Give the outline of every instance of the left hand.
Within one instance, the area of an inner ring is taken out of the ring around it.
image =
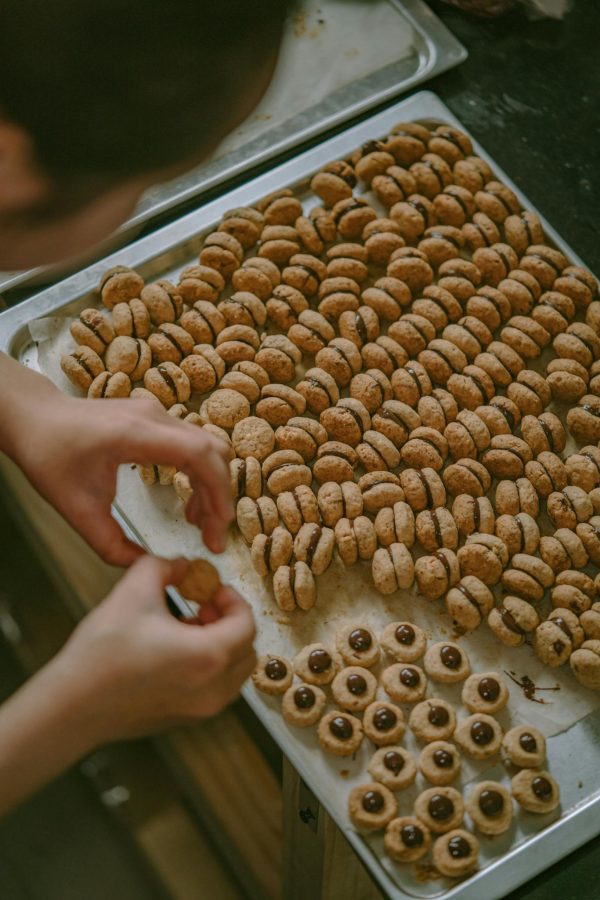
[[[2,411],[4,420],[0,428],[0,447],[10,455],[42,496],[51,503],[105,561],[112,565],[129,566],[143,553],[142,549],[127,539],[111,515],[111,505],[115,495],[118,466],[124,463],[171,465],[188,474],[194,492],[186,507],[186,518],[202,530],[205,545],[213,552],[223,552],[225,545],[227,528],[234,514],[231,500],[227,452],[222,443],[200,428],[170,416],[149,400],[82,400],[65,395],[44,378],[3,357],[0,361],[0,374],[5,392]]]

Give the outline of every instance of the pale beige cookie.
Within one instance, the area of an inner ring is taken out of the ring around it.
[[[272,453],[263,461],[262,470],[269,492],[274,496],[291,491],[300,485],[310,486],[312,480],[311,471],[304,463],[302,456],[294,450],[279,450]]]
[[[477,628],[488,615],[494,604],[494,597],[490,589],[478,578],[472,575],[465,575],[459,583],[448,591],[445,598],[446,607],[458,629],[468,632]]]
[[[152,358],[150,347],[146,341],[131,337],[117,335],[107,348],[104,359],[107,370],[113,373],[120,371],[124,372],[134,381],[141,380],[151,364]]]
[[[259,656],[254,672],[252,674],[252,680],[257,690],[272,695],[284,694],[293,682],[293,667],[285,658],[270,654]]]
[[[284,694],[282,704],[282,715],[287,723],[299,727],[308,727],[314,725],[321,717],[325,708],[327,700],[325,692],[316,686],[302,683],[291,685]]]
[[[441,786],[425,790],[417,797],[414,807],[415,816],[435,834],[443,834],[456,828],[461,824],[464,814],[464,805],[461,794],[455,789],[449,786]]]
[[[447,785],[456,780],[460,773],[461,763],[460,754],[453,745],[445,741],[435,741],[426,745],[421,752],[418,763],[419,770],[428,782],[434,785]]]
[[[201,414],[205,408],[206,415],[210,422],[228,431],[232,430],[236,424],[250,415],[250,404],[244,396],[236,391],[228,389],[218,389],[211,394],[202,406]]]
[[[402,739],[406,728],[403,711],[397,706],[387,701],[374,700],[366,709],[363,716],[363,727],[365,735],[378,746],[385,746],[396,743]]]
[[[234,500],[238,500],[245,496],[253,499],[257,499],[261,496],[262,490],[262,473],[260,463],[251,456],[246,459],[234,459],[229,462],[230,472],[231,495]]]
[[[472,713],[485,713],[491,715],[495,714],[505,707],[509,698],[509,693],[505,683],[500,674],[496,672],[473,673],[464,683],[461,695],[462,704]]]
[[[355,717],[337,710],[333,710],[322,717],[318,726],[318,737],[321,748],[333,755],[346,757],[351,756],[358,750],[363,738],[363,734],[361,721]]]
[[[318,492],[318,505],[324,524],[333,529],[340,519],[345,518],[352,520],[363,513],[363,502],[362,493],[358,485],[352,481],[338,483],[331,480],[320,485]]]
[[[443,683],[453,683],[465,680],[471,672],[469,660],[465,652],[454,642],[445,641],[434,644],[427,650],[424,660],[424,667],[429,677],[436,681]]]
[[[538,768],[542,766],[546,757],[546,743],[544,735],[535,727],[528,725],[519,725],[506,732],[502,742],[502,752],[504,757],[516,766],[524,768]]]
[[[374,633],[370,627],[363,623],[344,624],[337,632],[335,639],[337,649],[346,665],[370,668],[376,664],[381,656],[378,642]]]
[[[381,685],[389,696],[398,703],[415,703],[423,699],[427,686],[427,679],[422,669],[412,664],[396,663],[384,670],[381,675]]]
[[[89,308],[83,310],[70,326],[70,332],[77,344],[86,345],[101,356],[115,336],[112,324],[104,316],[100,311],[94,308]]]
[[[236,518],[238,527],[247,543],[251,544],[257,534],[263,533],[269,535],[278,524],[277,509],[273,500],[268,497],[260,496],[255,499],[249,496],[244,496],[239,499],[236,509]]]
[[[316,524],[320,523],[320,515],[316,496],[309,486],[301,484],[290,491],[285,491],[277,495],[276,502],[280,517],[288,530],[295,535],[303,524],[312,522]]]
[[[417,769],[414,758],[409,752],[399,745],[381,747],[373,755],[368,766],[368,772],[375,781],[380,782],[391,790],[396,791],[402,790],[412,784],[416,778]]]
[[[144,287],[144,280],[135,270],[124,266],[115,266],[106,271],[102,277],[99,285],[102,301],[108,309],[112,309],[116,303],[138,298]]]
[[[318,576],[324,573],[331,563],[334,546],[334,535],[332,530],[313,523],[305,523],[300,528],[294,540],[294,553],[297,560],[305,562],[314,574]]]
[[[147,370],[144,375],[144,387],[158,398],[165,408],[168,409],[175,404],[187,402],[190,398],[191,388],[189,378],[177,364],[167,361]]]
[[[270,535],[258,534],[253,540],[251,548],[251,555],[253,566],[260,576],[265,578],[270,574],[275,572],[281,567],[289,564],[293,550],[293,537],[284,527],[276,526]]]
[[[531,604],[527,601],[515,596],[505,596],[502,603],[490,611],[488,618],[488,624],[493,633],[507,646],[519,646],[524,643],[526,635],[535,629],[539,623],[539,616]]]
[[[414,662],[424,654],[427,646],[427,641],[424,631],[414,624],[407,622],[392,622],[386,626],[380,637],[380,643],[383,650],[393,659],[397,662]]]
[[[407,547],[401,543],[393,543],[388,546],[375,550],[372,562],[372,573],[374,585],[378,591],[384,595],[388,595],[400,589],[407,589],[412,586],[414,579],[414,566],[412,556]]]
[[[441,836],[434,843],[432,853],[433,862],[436,868],[442,875],[453,878],[462,877],[472,872],[478,867],[479,844],[476,838],[468,831],[461,829],[455,829],[450,832]]]
[[[334,701],[337,706],[351,712],[361,712],[374,701],[377,690],[377,680],[371,672],[359,666],[350,666],[341,670],[335,677],[331,685],[332,695]]]
[[[397,801],[392,792],[381,783],[369,783],[364,785],[357,786],[352,789],[349,796],[348,805],[349,816],[353,824],[358,828],[368,830],[380,830],[386,827],[397,813]]]
[[[98,354],[88,346],[82,344],[71,353],[62,356],[60,362],[61,369],[73,385],[87,392],[94,381],[105,369],[104,363]]]
[[[580,648],[576,650],[571,654],[570,661],[571,668],[576,678],[583,686],[592,690],[600,690],[600,640],[591,639],[583,642]]]
[[[303,610],[310,610],[316,603],[316,587],[314,577],[309,567],[301,561],[297,561],[289,565],[280,566],[274,574],[273,579],[273,589],[276,602],[282,610],[291,611],[297,607]]]
[[[478,713],[467,718],[460,722],[454,734],[454,740],[466,755],[473,759],[482,760],[490,758],[499,752],[501,746],[503,735],[502,729],[498,722],[489,715]]]
[[[414,862],[426,855],[431,845],[431,834],[428,828],[417,818],[406,816],[394,819],[388,825],[384,838],[384,848],[387,855],[392,859],[398,862]]]
[[[459,549],[457,554],[460,571],[462,576],[473,575],[481,579],[486,585],[491,586],[499,581],[504,567],[508,564],[509,557],[508,550],[504,541],[492,534],[475,533],[468,536],[465,545]]]
[[[361,515],[351,520],[342,517],[336,524],[334,530],[335,543],[339,557],[346,566],[352,566],[360,559],[367,560],[372,559],[377,548],[377,537],[374,525],[371,519]]]
[[[429,600],[436,600],[448,591],[459,580],[460,572],[457,556],[453,551],[443,547],[432,555],[420,557],[416,562],[414,572],[420,594]]]
[[[311,684],[320,685],[328,684],[332,682],[340,667],[337,655],[324,644],[318,642],[306,646],[294,657],[293,662],[294,671],[302,680]]]
[[[201,605],[209,603],[221,585],[219,572],[209,561],[202,559],[189,560],[188,567],[182,579],[177,585],[177,589],[182,596]]]
[[[486,780],[475,785],[469,795],[466,805],[466,809],[476,828],[484,834],[491,836],[502,834],[508,830],[512,822],[513,814],[513,804],[510,792],[501,784],[497,782]]]
[[[274,451],[275,441],[275,435],[271,426],[263,419],[253,416],[249,417],[236,422],[233,428],[231,439],[233,447],[239,458],[253,457],[261,462]]]
[[[452,735],[456,727],[456,715],[452,706],[446,701],[439,698],[431,698],[418,703],[412,710],[409,719],[409,727],[417,739],[424,742],[441,741],[447,741]]]
[[[119,372],[112,374],[105,371],[100,373],[93,381],[88,390],[88,398],[93,399],[127,398],[130,394],[132,389],[132,384],[130,378],[125,373]]]
[[[557,782],[546,770],[524,769],[512,778],[511,786],[513,795],[522,808],[529,812],[541,814],[551,812],[560,804],[560,791]]]
[[[403,501],[398,501],[390,508],[380,509],[375,518],[375,528],[379,542],[384,548],[396,543],[402,543],[409,549],[415,544],[415,515],[409,504]]]

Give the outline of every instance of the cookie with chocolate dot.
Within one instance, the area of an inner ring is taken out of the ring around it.
[[[332,695],[334,702],[339,708],[353,712],[362,712],[374,700],[377,689],[377,680],[374,675],[365,669],[358,666],[350,666],[339,671],[331,685]]]
[[[466,537],[476,532],[490,534],[494,533],[495,521],[494,510],[488,496],[476,497],[469,494],[459,494],[455,499],[452,506],[452,513],[461,537]]]
[[[373,630],[364,623],[351,623],[343,626],[336,632],[336,647],[342,659],[347,666],[371,668],[378,662],[380,655],[379,645]]]
[[[518,553],[512,557],[511,564],[502,574],[501,583],[506,592],[521,598],[531,603],[536,603],[541,601],[547,589],[551,588],[554,583],[555,573],[549,564],[542,559],[531,555]]]
[[[282,702],[282,716],[287,723],[298,727],[309,727],[315,724],[321,717],[325,708],[327,700],[325,692],[315,685],[301,683],[292,685],[285,692]]]
[[[374,586],[378,592],[386,596],[400,589],[408,589],[412,586],[414,579],[414,563],[409,549],[402,543],[392,543],[387,546],[375,550],[372,561],[372,574]]]
[[[437,834],[442,834],[451,831],[461,824],[464,814],[464,805],[461,794],[455,789],[449,786],[440,786],[428,789],[422,792],[415,801],[414,810],[416,817],[431,831]]]
[[[427,679],[422,669],[414,664],[396,663],[383,670],[381,677],[381,684],[386,693],[396,702],[405,703],[416,703],[423,699],[427,688]]]
[[[504,709],[509,699],[509,691],[501,675],[496,672],[473,673],[464,683],[461,694],[461,700],[464,706],[472,713],[484,713],[490,715],[494,715]]]
[[[476,838],[469,832],[462,829],[455,829],[436,840],[434,844],[432,854],[433,862],[439,872],[444,876],[452,878],[462,877],[472,872],[478,867],[479,844]]]
[[[460,755],[453,745],[445,741],[434,741],[423,748],[419,757],[418,766],[421,773],[428,782],[435,785],[449,785],[460,775],[461,762]]]
[[[539,623],[539,616],[530,602],[515,596],[505,596],[501,604],[491,610],[488,616],[488,627],[505,646],[521,646],[525,641],[527,635],[534,631]]]
[[[387,743],[375,752],[369,762],[368,771],[374,780],[384,785],[393,791],[403,790],[414,782],[416,775],[416,765],[412,754],[394,742],[391,745]],[[366,718],[363,718],[363,726],[368,737],[378,743],[367,730]]]
[[[472,575],[466,575],[446,594],[445,601],[446,609],[451,616],[456,627],[462,632],[467,632],[475,630],[487,616],[494,604],[493,594],[480,578]]]
[[[485,760],[497,754],[500,750],[504,733],[499,723],[492,717],[484,713],[476,713],[459,723],[454,735],[454,739],[462,751],[471,758],[478,760]]]
[[[415,564],[415,577],[420,594],[428,600],[435,600],[440,598],[459,580],[460,572],[457,557],[453,551],[443,547],[432,555],[420,557]]]
[[[290,663],[284,657],[268,654],[259,657],[254,671],[251,676],[255,687],[264,694],[275,695],[284,694],[291,685],[293,678],[293,669]]]
[[[317,731],[320,747],[331,755],[346,757],[353,756],[359,748],[363,738],[362,722],[357,718],[347,713],[337,710],[333,710],[323,716],[319,722]]]
[[[316,586],[314,577],[309,567],[301,561],[297,561],[289,565],[280,566],[273,575],[273,590],[275,600],[279,608],[287,612],[296,609],[308,610],[314,607],[316,600]]]
[[[409,727],[418,741],[425,742],[447,741],[451,738],[456,726],[456,714],[451,704],[441,698],[431,698],[420,702],[411,711],[409,719]]]
[[[392,622],[387,625],[380,636],[380,643],[383,650],[393,659],[397,662],[414,662],[424,654],[427,646],[427,641],[424,631],[414,624],[407,622]]]
[[[293,668],[295,673],[304,681],[312,685],[322,685],[331,683],[336,675],[340,668],[340,662],[336,653],[328,646],[320,642],[316,642],[306,646],[297,653],[293,660]]]
[[[416,862],[427,854],[431,845],[431,833],[421,820],[410,816],[405,816],[394,819],[388,824],[384,838],[384,848],[387,855],[396,862]]]
[[[548,772],[536,769],[524,769],[513,777],[511,782],[512,794],[522,808],[529,812],[540,814],[545,814],[554,810],[560,804],[560,792],[558,784]]]
[[[397,802],[393,793],[382,784],[374,782],[354,787],[350,793],[348,803],[349,817],[354,826],[362,830],[375,831],[385,828],[397,813]]]
[[[499,835],[505,833],[511,826],[513,814],[513,805],[510,793],[503,785],[497,782],[486,780],[476,784],[471,791],[467,800],[466,809],[476,828],[484,834],[491,836]]]
[[[465,409],[459,412],[455,421],[451,422],[444,430],[444,436],[448,444],[449,453],[454,460],[467,458],[476,459],[479,453],[486,450],[490,446],[491,438],[489,430],[480,417],[473,412]]]
[[[363,718],[363,727],[365,735],[375,744],[382,747],[396,744],[402,739],[406,727],[403,713],[400,707],[387,701],[375,700],[365,710]],[[401,764],[395,759],[396,765],[392,767],[385,764],[385,770],[391,778],[399,774]],[[414,780],[414,774],[410,778],[410,766],[404,771],[403,778],[407,784]]]

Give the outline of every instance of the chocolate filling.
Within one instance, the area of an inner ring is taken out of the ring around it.
[[[388,731],[395,727],[397,723],[397,716],[395,712],[388,707],[381,707],[373,714],[373,725],[377,731]]]
[[[362,806],[365,811],[371,813],[376,813],[382,810],[384,806],[384,799],[382,794],[378,791],[369,791],[362,797]]]
[[[168,387],[169,387],[175,397],[176,402],[179,398],[177,385],[170,373],[165,369],[163,365],[159,365],[157,368],[159,373],[161,374]]]
[[[428,714],[428,721],[436,727],[443,727],[449,723],[449,713],[445,707],[438,705],[431,705]]]
[[[428,806],[428,810],[430,817],[436,821],[444,821],[450,818],[454,813],[454,804],[447,796],[440,794],[436,794],[431,797]]]
[[[301,686],[295,690],[294,697],[295,706],[300,709],[309,709],[314,706],[316,698],[314,691],[310,688],[305,686]]]
[[[531,786],[535,796],[542,800],[548,800],[552,797],[553,791],[552,785],[549,780],[542,776],[538,776],[533,779]]]
[[[309,654],[308,661],[308,668],[315,673],[321,674],[327,671],[332,666],[332,659],[329,653],[323,649],[315,649]]]
[[[340,741],[345,741],[351,738],[353,734],[353,729],[352,724],[345,716],[336,716],[329,722],[329,728],[332,735]]]
[[[471,853],[471,847],[467,840],[461,836],[453,836],[448,842],[448,851],[451,857],[455,859],[460,859],[467,858]]]
[[[367,690],[367,683],[364,677],[356,673],[352,673],[347,678],[346,682],[349,693],[356,696],[362,696]]]
[[[400,682],[405,686],[412,688],[416,687],[420,682],[420,675],[414,668],[406,667],[401,669],[399,676]]]
[[[367,651],[372,645],[372,636],[368,630],[360,628],[359,629],[355,629],[349,634],[348,642],[351,648],[356,651]]]
[[[479,796],[478,804],[481,811],[486,817],[494,817],[498,815],[503,811],[504,805],[504,798],[498,791],[491,789],[484,789]]]
[[[481,608],[479,603],[470,591],[462,583],[458,585],[457,584],[457,588],[476,609],[481,613]]]
[[[319,525],[315,525],[312,532],[306,551],[306,563],[309,568],[312,566],[313,558],[318,546],[321,536],[322,530]]]
[[[520,736],[519,741],[520,746],[525,752],[530,753],[535,753],[537,750],[537,742],[533,735],[529,733],[525,733]]]
[[[447,751],[443,749],[439,749],[434,751],[433,758],[433,763],[440,768],[451,768],[453,765],[454,759],[452,754]]]
[[[409,646],[413,644],[416,638],[416,634],[411,625],[403,624],[396,628],[395,635],[396,640],[402,645]]]
[[[451,670],[455,670],[459,669],[462,663],[462,654],[457,648],[447,645],[441,648],[440,659],[445,667]]]
[[[540,254],[536,253],[527,253],[526,256],[528,258],[532,258],[537,259],[545,263],[553,269],[559,275],[561,274],[562,270],[558,264]]]
[[[482,699],[488,702],[495,702],[500,694],[500,683],[495,679],[487,677],[481,679],[478,685],[478,693]]]
[[[452,578],[452,574],[450,564],[444,553],[440,550],[435,553],[434,556],[441,561],[443,565],[446,572],[448,584],[450,584]]]
[[[402,755],[395,751],[389,751],[384,754],[383,763],[385,768],[397,775],[404,767],[405,761]]]
[[[417,825],[408,824],[403,826],[400,833],[402,840],[406,847],[410,848],[414,848],[422,846],[424,842],[424,837],[423,832]]]
[[[427,507],[433,507],[434,503],[432,494],[430,486],[428,480],[420,470],[413,470],[416,472],[417,476],[421,482],[426,494],[426,501]],[[447,562],[445,562],[446,567],[448,572]]]
[[[486,746],[491,743],[494,738],[494,730],[490,724],[484,721],[477,720],[473,723],[470,730],[470,736],[474,743],[479,746]]]
[[[287,667],[283,661],[279,659],[270,659],[265,666],[265,674],[270,680],[279,681],[285,678],[287,674]]]
[[[357,312],[354,320],[356,331],[363,345],[368,342],[368,335],[366,326],[364,321],[361,315]]]

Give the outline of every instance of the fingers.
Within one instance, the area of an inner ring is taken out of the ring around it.
[[[232,588],[228,586],[222,586],[212,600],[212,606],[220,618],[205,627],[204,632],[214,644],[224,651],[230,661],[235,662],[241,659],[251,645],[255,635],[255,623],[251,608],[245,600]]]
[[[136,603],[141,607],[153,607],[158,606],[171,619],[164,601],[164,588],[168,585],[177,585],[183,577],[190,563],[182,557],[170,560],[143,554],[129,569],[118,585],[119,592],[124,593],[128,602]]]
[[[73,516],[68,517],[81,535],[104,561],[110,565],[121,567],[129,567],[144,554],[144,550],[138,545],[126,537],[118,524],[112,517],[109,510],[102,506],[98,509],[88,506],[85,510],[85,514],[75,520]]]

